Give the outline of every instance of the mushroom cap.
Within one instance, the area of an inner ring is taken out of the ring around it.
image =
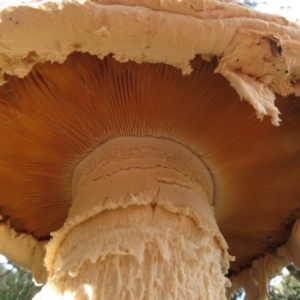
[[[179,142],[198,154],[206,164],[214,179],[215,187],[213,202],[217,223],[237,261],[231,263],[231,272],[237,272],[254,258],[273,251],[288,238],[292,225],[300,215],[300,99],[300,56],[300,27],[281,18],[256,12],[232,1],[137,1],[131,0],[109,1],[50,1],[46,0],[17,5],[2,6],[0,29],[1,36],[0,63],[2,82],[0,89],[0,204],[3,221],[18,233],[32,234],[37,240],[47,240],[52,232],[57,230],[63,225],[72,202],[70,185],[73,171],[78,162],[105,141],[118,136],[152,136],[170,139]],[[253,108],[259,118],[270,116],[262,121],[256,119]],[[238,98],[246,99],[252,106]],[[279,110],[282,121],[279,126]]]

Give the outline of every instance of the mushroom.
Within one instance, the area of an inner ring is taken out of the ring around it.
[[[65,1],[46,0],[1,5],[0,90],[0,181],[1,200],[0,252],[15,262],[32,270],[36,282],[48,281],[36,299],[226,299],[226,288],[244,286],[249,299],[267,299],[267,280],[289,261],[300,267],[300,189],[299,185],[300,169],[300,27],[280,17],[259,13],[231,0],[146,1],[126,0]]]

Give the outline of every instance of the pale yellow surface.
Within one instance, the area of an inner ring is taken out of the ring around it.
[[[36,240],[35,238],[28,234],[22,234],[16,233],[12,228],[8,228],[7,224],[0,224],[0,237],[1,241],[0,246],[0,253],[6,256],[14,263],[24,268],[31,270],[33,275],[34,280],[36,284],[42,284],[46,282],[47,278],[47,274],[46,270],[44,266],[43,260],[45,253],[45,242]]]

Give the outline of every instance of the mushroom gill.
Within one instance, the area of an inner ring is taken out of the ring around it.
[[[196,56],[192,63],[193,73],[184,77],[179,69],[163,64],[137,63],[133,62],[119,63],[109,56],[101,60],[88,54],[72,53],[63,64],[49,62],[36,64],[30,73],[23,78],[6,75],[6,83],[0,89],[0,185],[1,195],[0,204],[3,220],[19,233],[31,233],[38,239],[48,239],[51,233],[61,228],[72,205],[71,187],[73,172],[78,163],[100,145],[116,137],[154,137],[172,141],[188,148],[200,158],[209,170],[214,182],[213,206],[217,223],[229,246],[230,254],[237,258],[231,265],[231,272],[237,272],[248,264],[252,259],[273,251],[286,240],[292,224],[300,215],[299,208],[300,188],[298,183],[300,163],[300,129],[299,98],[292,96],[285,98],[279,97],[276,102],[281,114],[282,124],[275,128],[268,119],[258,121],[252,108],[245,101],[240,101],[236,92],[222,76],[214,73],[216,61],[207,62]]]

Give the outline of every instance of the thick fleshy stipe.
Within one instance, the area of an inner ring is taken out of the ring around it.
[[[45,262],[49,275],[48,285],[37,299],[113,299],[225,299],[225,288],[229,282],[224,275],[228,269],[231,258],[227,252],[227,245],[220,232],[215,221],[211,204],[213,193],[213,180],[201,159],[185,147],[177,143],[163,139],[127,137],[113,139],[103,144],[95,150],[78,165],[74,173],[72,194],[73,202],[68,218],[63,227],[53,234],[53,238],[47,246]]]
[[[55,261],[55,275],[35,299],[78,299],[82,300],[95,299],[191,299],[220,300],[225,299],[225,288],[228,284],[228,280],[222,273],[221,267],[223,258],[223,254],[213,234],[201,230],[191,218],[180,214],[170,213],[160,206],[132,206],[126,209],[119,209],[106,211],[82,223],[71,230],[59,249]]]

